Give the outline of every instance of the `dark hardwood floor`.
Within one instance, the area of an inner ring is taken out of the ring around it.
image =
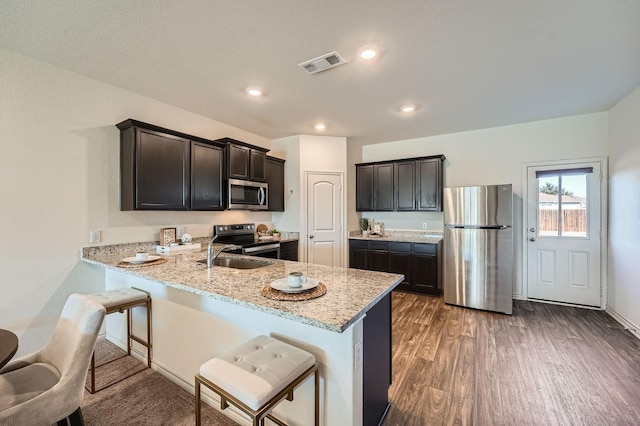
[[[393,383],[389,392],[391,407],[384,426],[407,425],[640,425],[640,342],[605,312],[514,300],[514,313],[510,316],[445,305],[443,299],[394,291],[393,298]]]

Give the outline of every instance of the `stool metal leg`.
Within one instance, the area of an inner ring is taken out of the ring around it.
[[[91,392],[92,394],[95,393],[95,347],[92,355],[91,362]]]
[[[127,351],[128,355],[131,355],[131,334],[132,312],[132,308],[128,308],[130,309],[127,309]]]
[[[319,426],[319,372],[319,368],[316,368],[315,373],[315,385],[314,383],[315,391],[315,402],[314,400],[315,408],[315,426]]]
[[[151,366],[151,350],[152,346],[151,339],[151,299],[149,299],[146,306],[147,316],[147,364],[150,369]]]
[[[196,405],[195,409],[196,413],[196,426],[200,426],[201,424],[201,386],[200,382],[196,376],[195,381],[195,401]]]

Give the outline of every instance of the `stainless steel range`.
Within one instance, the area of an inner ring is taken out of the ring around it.
[[[217,237],[214,242],[222,244],[233,244],[241,247],[241,249],[229,252],[231,253],[272,258],[280,258],[280,243],[271,239],[259,239],[255,233],[256,229],[255,224],[236,224],[234,225],[215,225],[213,228],[213,235]]]

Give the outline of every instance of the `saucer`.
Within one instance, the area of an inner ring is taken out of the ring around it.
[[[147,259],[148,260],[138,260],[135,256],[133,257],[129,257],[122,260],[124,262],[132,264],[142,264],[151,262],[161,258],[161,256],[149,255]]]
[[[305,291],[310,290],[318,286],[319,280],[311,278],[307,278],[306,282],[299,288],[293,288],[289,286],[288,282],[288,278],[282,278],[272,282],[270,285],[272,288],[280,291],[284,293],[299,293]]]

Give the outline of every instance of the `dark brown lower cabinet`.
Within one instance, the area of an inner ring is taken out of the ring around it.
[[[412,275],[412,266],[411,243],[407,242],[390,242],[389,263],[389,272],[394,273],[403,274],[405,277],[404,281],[397,286],[397,289],[411,291]]]
[[[442,289],[441,248],[441,243],[419,243],[350,239],[349,244],[349,267],[353,268],[395,273],[404,275],[404,280],[395,288],[399,290],[435,295],[440,295]]]
[[[349,267],[357,269],[367,269],[368,262],[367,261],[368,252],[367,247],[367,241],[363,240],[349,240]]]
[[[281,242],[280,245],[280,259],[294,261],[298,261],[298,247],[299,243],[298,239],[293,241]]]

